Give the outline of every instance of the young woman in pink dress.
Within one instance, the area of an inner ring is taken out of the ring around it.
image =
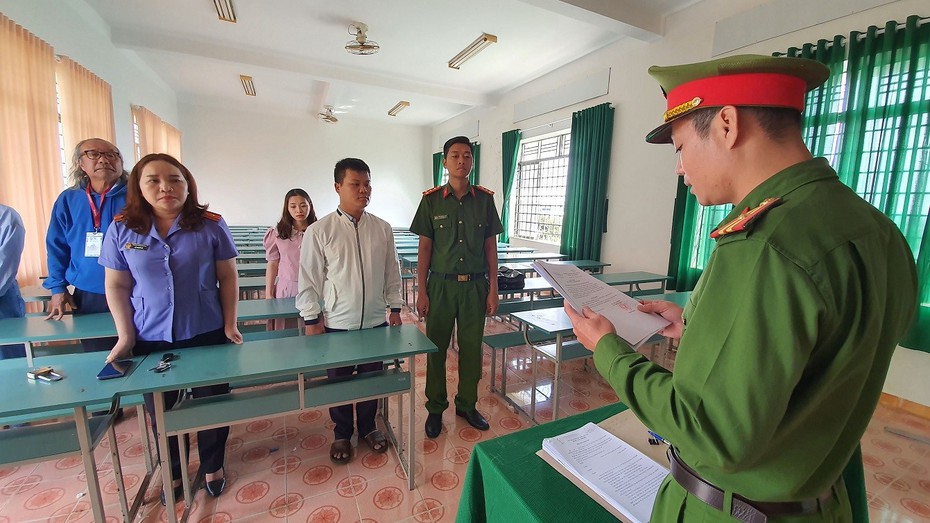
[[[281,218],[275,227],[269,228],[263,240],[267,261],[265,298],[277,298],[294,297],[297,293],[297,279],[300,255],[300,249],[306,228],[317,220],[311,199],[304,190],[297,188],[289,190],[286,194]],[[278,320],[269,323],[269,329],[280,330],[287,327],[292,328],[297,326],[297,319]]]

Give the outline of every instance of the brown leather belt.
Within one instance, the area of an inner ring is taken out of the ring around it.
[[[746,523],[765,523],[768,516],[797,516],[815,513],[820,505],[830,500],[835,495],[832,487],[817,498],[798,501],[780,502],[764,502],[752,501],[735,494],[733,496],[731,516]],[[724,491],[704,480],[681,460],[674,449],[669,448],[670,471],[672,476],[684,489],[710,506],[722,511],[724,503]]]
[[[446,280],[461,282],[467,282],[475,280],[482,278],[486,278],[487,272],[476,273],[454,274],[431,272],[431,275],[435,275],[442,278]]]

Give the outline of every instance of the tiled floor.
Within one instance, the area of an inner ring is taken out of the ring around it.
[[[475,443],[529,427],[531,423],[488,388],[490,358],[485,354],[485,378],[480,385],[479,409],[490,420],[491,430],[485,433],[471,428],[449,408],[444,416],[444,433],[435,440],[426,439],[422,431],[425,358],[418,361],[416,427],[417,448],[416,489],[409,492],[396,453],[375,455],[363,443],[349,465],[334,465],[327,456],[333,437],[327,410],[317,410],[283,418],[260,420],[232,427],[227,456],[228,487],[220,499],[208,498],[202,490],[196,494],[190,522],[266,521],[345,522],[454,521],[471,450]],[[872,522],[930,522],[930,410],[889,396],[883,399],[862,441]],[[78,457],[0,469],[0,523],[38,521],[69,522],[92,521],[89,505],[83,498],[86,485]],[[591,365],[578,360],[564,365],[561,385],[561,417],[618,401],[616,396]],[[117,427],[126,480],[133,491],[145,474],[137,420],[130,414]],[[508,389],[517,398],[527,399],[531,374],[530,353],[526,348],[508,351]],[[120,513],[106,440],[96,452],[108,521],[118,521]],[[141,521],[166,521],[164,509],[159,503],[160,475],[146,492]],[[553,368],[550,362],[539,363],[541,373],[549,377],[540,383],[538,414],[543,420],[551,419],[552,411],[548,397]],[[453,352],[448,359],[450,391],[454,390],[456,359]],[[661,351],[648,355],[667,365],[673,362],[674,354]],[[888,427],[924,438],[923,442],[887,432]],[[513,327],[489,320],[488,331],[504,331]],[[415,321],[408,313],[403,321]]]

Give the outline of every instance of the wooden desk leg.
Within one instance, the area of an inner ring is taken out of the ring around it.
[[[87,489],[88,495],[95,521],[101,523],[105,522],[105,516],[100,489],[95,460],[93,452],[92,443],[93,443],[87,416],[86,408],[83,406],[75,407],[74,416],[79,443],[81,451],[85,474],[87,482]]]
[[[163,488],[165,495],[167,508],[166,513],[168,523],[178,523],[175,507],[176,500],[174,494],[173,484],[171,474],[171,464],[168,440],[165,429],[165,408],[164,397],[161,392],[154,392],[155,419],[159,429],[156,444],[158,445],[161,461],[161,468],[163,483]]]
[[[537,381],[537,352],[535,347],[531,345],[530,347],[531,351],[532,379],[532,383],[530,392],[531,396],[530,401],[530,419],[536,423],[536,403]]]

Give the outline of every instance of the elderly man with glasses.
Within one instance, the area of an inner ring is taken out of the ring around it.
[[[46,238],[48,275],[42,285],[52,293],[47,319],[59,320],[66,311],[66,304],[74,310],[74,314],[108,312],[104,288],[104,268],[98,263],[103,237],[114,216],[123,209],[126,199],[126,181],[129,173],[124,169],[122,156],[116,146],[104,139],[92,138],[79,142],[74,148],[69,176],[70,186],[61,193],[54,204]],[[82,340],[84,352],[110,350],[117,338]],[[73,296],[69,291],[68,286],[74,286]]]

